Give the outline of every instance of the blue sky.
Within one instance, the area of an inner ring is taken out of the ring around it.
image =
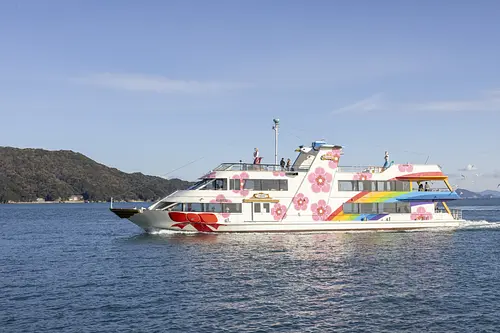
[[[126,171],[193,179],[224,161],[250,160],[254,147],[259,147],[266,163],[274,160],[272,118],[281,118],[280,157],[294,157],[295,146],[320,139],[345,146],[344,165],[383,164],[384,151],[388,149],[394,162],[437,163],[456,179],[455,184],[474,190],[495,189],[500,182],[499,130],[500,118],[500,19],[500,3],[496,1],[457,2],[445,1],[161,1],[92,1],[32,1],[0,2],[0,145],[76,150],[104,164]],[[195,160],[187,167],[172,171]]]

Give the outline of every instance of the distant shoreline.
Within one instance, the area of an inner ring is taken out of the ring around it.
[[[73,204],[94,203],[111,203],[108,201],[86,201],[82,200],[80,201],[50,201],[32,202],[34,201],[26,202],[12,202],[0,203],[1,204]],[[146,201],[138,200],[129,200],[127,201],[113,201],[113,203],[124,203],[131,202],[133,203],[144,202]]]

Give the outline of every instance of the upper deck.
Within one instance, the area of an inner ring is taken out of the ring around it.
[[[310,165],[293,165],[289,168],[284,168],[279,165],[269,164],[252,164],[239,162],[241,163],[222,163],[210,172],[231,171],[238,172],[245,171],[268,172],[308,172],[310,169]],[[368,165],[359,165],[343,166],[339,165],[336,169],[338,173],[343,174],[373,174],[371,175],[379,174],[381,175],[391,173],[395,169],[405,169],[407,172],[409,164],[392,164],[389,168],[384,168],[380,166]],[[411,170],[423,170],[427,171],[431,170],[437,172],[441,172],[441,168],[437,165],[419,164],[411,164]],[[433,176],[435,177],[442,178],[446,178],[445,175]],[[209,173],[200,178],[203,178],[211,174]],[[410,175],[401,175],[402,178]],[[420,178],[423,176],[416,176],[416,178]]]
[[[260,172],[271,171],[273,172],[278,171],[294,171],[307,172],[311,167],[294,167],[292,166],[289,170],[278,165],[270,164],[261,164],[239,163],[223,163],[212,170],[214,171],[262,171]],[[377,166],[363,166],[338,166],[338,172],[351,173],[365,172],[376,173],[380,173],[384,171],[383,167]]]
[[[239,163],[222,163],[212,171],[269,171],[273,172],[278,171],[285,171],[280,165],[268,164],[259,164]],[[303,169],[305,170],[300,171],[307,171],[307,169]]]

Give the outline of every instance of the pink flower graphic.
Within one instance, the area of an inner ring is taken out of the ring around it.
[[[413,165],[409,164],[400,164],[398,167],[399,171],[402,172],[412,172],[413,170]]]
[[[285,176],[285,172],[283,171],[273,171],[273,176],[280,177],[281,177]]]
[[[231,203],[231,200],[227,199],[224,195],[220,194],[218,195],[217,195],[215,199],[211,200],[210,203]],[[222,216],[225,218],[227,218],[230,216],[230,212],[222,212]]]
[[[302,194],[303,193],[298,193],[293,199],[294,206],[296,210],[306,210],[309,202],[309,199]]]
[[[271,210],[271,213],[276,221],[278,221],[285,218],[286,216],[286,206],[278,203],[277,202]]]
[[[320,220],[324,221],[328,218],[332,211],[331,207],[329,205],[328,206],[324,200],[319,200],[318,202],[311,205],[311,210],[313,213],[313,220],[317,221]]]
[[[245,180],[248,179],[249,179],[249,174],[245,172],[240,173],[242,174],[232,176],[232,179],[239,179],[240,181],[240,189],[238,190],[233,190],[234,193],[238,193],[242,196],[244,196],[248,195],[249,191],[250,190],[244,189]]]
[[[309,174],[308,179],[312,184],[312,191],[316,193],[323,192],[329,192],[331,187],[330,184],[332,181],[332,176],[331,174],[326,172],[322,167],[317,167],[315,171]]]
[[[418,207],[416,212],[412,213],[411,214],[411,219],[414,220],[428,220],[432,219],[432,213],[425,211],[427,210],[423,207]]]
[[[335,169],[339,166],[338,165],[340,158],[341,151],[337,149],[332,149],[332,151],[327,152],[324,156],[324,158],[329,160],[329,167],[333,169]]]
[[[357,173],[353,176],[353,180],[361,180],[361,181],[370,179],[372,178],[372,174],[370,173],[365,173],[359,172],[361,173]]]

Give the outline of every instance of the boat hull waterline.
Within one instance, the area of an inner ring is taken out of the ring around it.
[[[387,231],[410,230],[432,228],[457,228],[463,220],[412,221],[339,221],[303,222],[299,221],[295,222],[290,221],[284,222],[251,222],[236,223],[232,222],[226,223],[180,222],[171,221],[164,212],[157,212],[145,211],[132,215],[128,219],[132,222],[143,229],[147,232],[162,230],[168,230],[190,232],[213,233],[241,233],[248,232],[252,233],[261,232],[316,232],[339,231]]]

